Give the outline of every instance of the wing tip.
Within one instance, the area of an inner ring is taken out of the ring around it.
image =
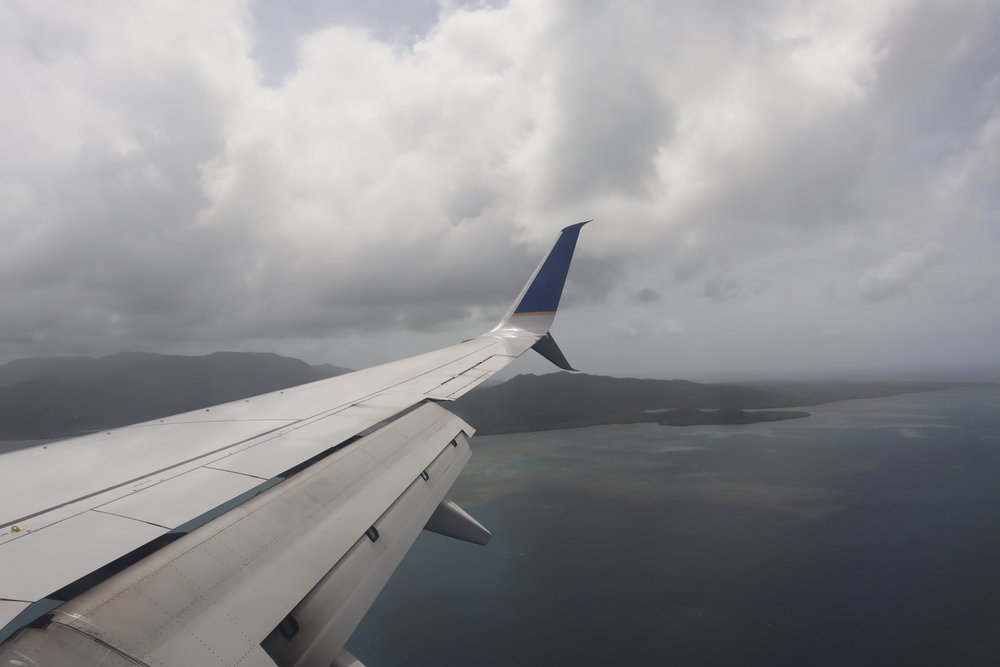
[[[594,221],[594,219],[591,219],[584,221],[570,225],[565,227],[560,230],[561,232],[565,232],[572,229],[578,229],[587,224]]]

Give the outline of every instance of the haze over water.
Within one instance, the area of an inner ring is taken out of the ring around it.
[[[1000,653],[995,602],[1000,594],[1000,390],[977,388],[838,403],[811,408],[811,419],[748,426],[673,428],[651,424],[603,427],[475,438],[473,460],[452,491],[495,535],[488,548],[475,547],[430,534],[422,535],[348,646],[367,665],[656,664],[685,665],[987,665]]]

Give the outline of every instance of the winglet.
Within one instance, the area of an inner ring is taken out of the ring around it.
[[[580,230],[590,220],[565,227],[552,248],[536,269],[507,314],[497,328],[512,326],[536,333],[543,334],[547,332],[554,318],[561,296]]]
[[[571,366],[552,336],[551,333],[547,333],[541,338],[531,347],[536,351],[559,368],[570,371],[579,372]]]

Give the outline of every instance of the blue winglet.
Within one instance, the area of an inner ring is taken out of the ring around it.
[[[580,230],[590,220],[568,226],[561,230],[561,234],[547,256],[540,265],[517,305],[513,309],[512,315],[552,314],[557,310]]]
[[[574,370],[568,362],[549,332],[559,304],[569,268],[581,228],[591,220],[564,227],[552,248],[535,270],[505,316],[492,332],[506,332],[510,335],[532,334],[533,343],[532,348],[559,367],[568,370]]]

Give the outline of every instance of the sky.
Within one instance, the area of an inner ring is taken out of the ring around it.
[[[573,365],[591,373],[671,378],[849,377],[1000,365],[1000,1],[637,0],[626,4],[588,0],[281,2],[221,0],[211,3],[9,0],[0,7],[0,359],[143,350],[197,355],[219,350],[269,351],[356,369],[472,338],[495,324],[563,226],[587,219],[553,333]],[[546,362],[529,358],[513,364],[514,372],[545,372]]]

